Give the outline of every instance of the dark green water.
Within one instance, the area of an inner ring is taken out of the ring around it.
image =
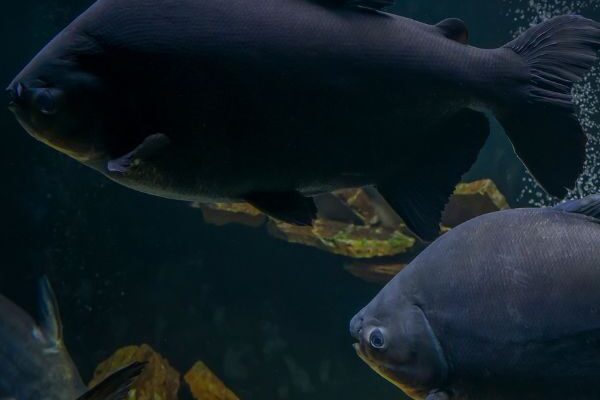
[[[148,343],[170,360],[182,372],[201,358],[243,399],[400,399],[402,394],[369,370],[353,353],[347,327],[349,320],[380,288],[355,279],[342,269],[344,259],[273,239],[261,231],[235,226],[219,228],[204,223],[200,212],[183,203],[155,198],[125,189],[28,137],[8,111],[0,111],[1,233],[0,291],[35,312],[35,279],[42,273],[48,274],[56,289],[62,308],[67,344],[85,379],[90,376],[96,364],[122,345]],[[6,85],[37,51],[54,35],[92,2],[88,0],[22,0],[2,3],[0,17],[1,43],[0,84]],[[473,45],[494,48],[508,41],[523,22],[514,22],[514,5],[500,0],[401,0],[391,11],[431,23],[450,16],[463,18],[470,27]],[[518,197],[523,189],[524,170],[501,133],[496,131],[469,177],[492,177],[513,205],[526,204],[529,198]],[[600,19],[600,12],[588,7],[586,15]]]

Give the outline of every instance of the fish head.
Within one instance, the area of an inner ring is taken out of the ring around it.
[[[448,366],[440,345],[421,309],[400,297],[392,296],[394,290],[384,290],[373,301],[359,312],[350,322],[350,333],[357,341],[354,346],[358,356],[377,373],[400,389],[413,399],[425,398],[430,391],[440,387],[448,377]]]
[[[9,107],[22,127],[33,137],[53,148],[84,163],[105,156],[104,132],[107,128],[106,90],[101,78],[88,67],[93,64],[93,54],[81,39],[74,39],[63,33],[56,38],[37,55],[10,84],[6,90]]]

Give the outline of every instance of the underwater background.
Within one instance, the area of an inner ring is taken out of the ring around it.
[[[85,380],[89,380],[96,365],[122,345],[148,343],[182,372],[189,368],[201,358],[241,399],[401,399],[403,394],[371,371],[354,353],[348,330],[349,319],[376,294],[380,286],[363,282],[344,271],[344,258],[277,240],[260,230],[234,225],[218,227],[204,223],[201,212],[186,203],[160,199],[126,189],[30,138],[7,109],[0,112],[1,227],[0,292],[36,314],[36,278],[46,273],[54,285],[61,307],[67,345]],[[447,17],[461,17],[469,27],[473,46],[499,47],[532,23],[554,15],[576,12],[600,21],[600,6],[593,0],[488,0],[401,0],[388,11],[433,24]],[[91,4],[91,0],[22,0],[2,3],[0,16],[1,44],[0,83],[6,85],[45,43]],[[543,194],[528,177],[496,123],[493,134],[467,179],[492,178],[512,206],[549,205],[556,201]],[[600,137],[599,102],[600,70],[596,68],[576,90],[582,120],[591,138],[589,152],[594,155]],[[599,162],[591,155],[574,197],[597,191]],[[180,399],[188,396],[182,389]]]

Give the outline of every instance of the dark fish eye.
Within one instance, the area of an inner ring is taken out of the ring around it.
[[[385,339],[383,333],[378,329],[376,329],[371,332],[369,339],[370,345],[374,348],[380,350],[378,349],[383,349],[385,346]]]
[[[34,96],[33,100],[35,105],[40,112],[45,115],[54,115],[57,111],[57,102],[56,97],[53,92],[49,89],[40,89]]]

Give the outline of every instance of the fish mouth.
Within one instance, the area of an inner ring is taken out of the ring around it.
[[[364,362],[375,372],[383,378],[398,388],[407,395],[413,399],[418,399],[422,397],[420,392],[398,381],[388,370],[388,369],[372,360],[362,349],[360,343],[354,343],[353,347],[357,354],[360,359]]]
[[[377,368],[376,367],[375,363],[367,357],[367,355],[362,351],[360,343],[355,343],[354,342],[353,347],[359,358],[373,369]]]
[[[19,107],[16,100],[12,98],[12,91],[8,89],[7,88],[7,92],[9,97],[8,106],[7,106],[9,111],[10,110],[11,112],[16,114],[19,108]]]
[[[98,154],[85,154],[79,151],[73,149],[69,146],[62,143],[58,140],[54,140],[48,135],[38,132],[29,125],[21,115],[21,109],[17,103],[14,107],[14,113],[17,121],[29,135],[38,141],[57,151],[66,155],[80,162],[84,163],[99,158]]]
[[[25,90],[26,90],[25,86],[19,82],[15,83],[11,83],[5,90],[5,92],[8,102],[8,109],[14,113],[16,113],[19,108],[19,104],[23,102]]]
[[[16,113],[18,108],[18,103],[17,105],[16,99],[13,98],[12,90],[8,89],[6,91],[8,95],[9,100],[8,101],[8,108],[11,112]]]
[[[354,342],[353,347],[358,357],[364,362],[372,369],[380,375],[379,368],[375,363],[375,362],[370,359],[362,349],[360,343],[355,343]]]

